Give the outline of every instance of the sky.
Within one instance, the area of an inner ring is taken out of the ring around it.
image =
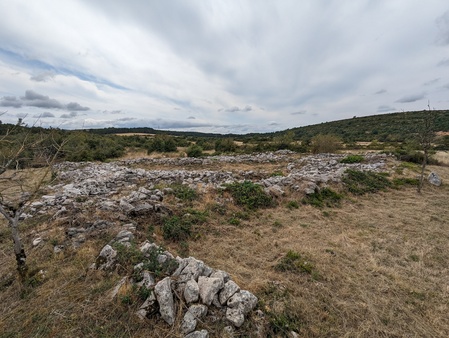
[[[432,109],[449,109],[449,2],[444,0],[136,0],[0,0],[0,121],[14,123],[21,117],[27,124],[67,129],[117,127],[150,127],[158,129],[243,134],[253,132],[268,132],[348,118],[405,111]]]

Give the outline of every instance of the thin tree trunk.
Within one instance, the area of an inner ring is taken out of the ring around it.
[[[18,215],[14,218],[12,224],[10,221],[11,233],[14,245],[14,252],[16,259],[17,269],[22,280],[27,276],[28,267],[26,261],[26,256],[23,244],[19,234],[18,227]]]
[[[427,163],[428,154],[428,150],[426,149],[424,149],[424,155],[422,164],[420,177],[418,187],[418,193],[422,193],[421,192],[423,186],[424,180],[424,174]]]

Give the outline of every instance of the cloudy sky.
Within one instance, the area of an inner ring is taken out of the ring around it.
[[[426,109],[429,101],[432,109],[449,109],[449,2],[445,0],[139,0],[0,0],[0,113],[2,122],[15,122],[24,115],[26,123],[65,128],[128,127],[145,126],[162,129],[185,130],[225,133],[265,132],[347,118],[400,111]]]

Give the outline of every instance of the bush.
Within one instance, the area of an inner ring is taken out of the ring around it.
[[[268,207],[273,204],[273,200],[269,195],[265,193],[262,187],[250,181],[244,181],[243,183],[235,182],[231,184],[227,184],[226,188],[232,196],[236,204],[244,206],[250,209],[255,209],[263,207]]]
[[[198,194],[196,190],[193,189],[186,185],[180,184],[174,184],[169,187],[174,190],[173,191],[174,196],[181,200],[186,202],[190,202],[198,198]]]
[[[147,149],[148,154],[149,154],[155,151],[160,152],[176,152],[177,150],[176,142],[175,142],[174,138],[166,135],[158,135],[154,137],[154,139],[148,144]]]
[[[357,195],[362,195],[366,193],[373,193],[382,190],[384,190],[392,185],[390,181],[385,177],[385,175],[373,172],[365,172],[349,169],[345,173],[345,174],[342,180],[345,185],[350,192]]]
[[[222,139],[217,139],[215,142],[215,151],[220,153],[225,152],[235,152],[237,148],[237,147],[232,138],[226,138]]]
[[[302,199],[302,203],[311,205],[315,207],[321,208],[325,206],[328,207],[332,207],[339,206],[343,196],[329,188],[323,188],[321,189],[316,189],[314,193],[306,196]]]
[[[324,135],[320,134],[315,136],[311,139],[311,149],[312,153],[316,154],[321,153],[334,153],[338,150],[340,149],[342,144],[340,139],[336,136],[332,135]]]
[[[364,156],[360,155],[348,155],[340,161],[340,163],[344,163],[348,164],[355,163],[360,163],[364,161]]]
[[[173,216],[165,219],[163,223],[163,227],[162,227],[164,239],[168,240],[177,241],[185,241],[190,237],[191,233],[191,223],[177,216]]]
[[[186,151],[188,157],[199,157],[203,156],[203,150],[200,146],[196,145],[192,145],[188,147]]]

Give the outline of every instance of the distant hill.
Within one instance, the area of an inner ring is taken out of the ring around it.
[[[434,121],[435,131],[449,132],[449,110],[439,110],[429,111],[425,111],[416,111],[385,114],[362,117],[356,117],[348,119],[317,124],[308,126],[294,128],[287,130],[269,133],[251,133],[243,135],[235,134],[219,134],[195,132],[168,131],[158,130],[149,127],[133,128],[114,128],[92,129],[87,131],[96,134],[113,134],[136,133],[159,134],[168,134],[177,136],[214,138],[219,137],[233,137],[240,140],[251,139],[270,139],[274,137],[281,136],[288,132],[293,132],[295,139],[307,140],[318,134],[332,134],[341,137],[344,142],[369,141],[376,140],[383,142],[389,141],[390,142],[402,141],[412,136],[419,128],[422,123],[424,117],[429,114],[433,114],[435,118]]]
[[[445,132],[449,131],[449,110],[421,111],[405,112],[359,117],[296,128],[289,129],[295,133],[295,138],[302,139],[307,139],[319,134],[332,134],[341,137],[345,142],[366,141],[371,141],[375,139],[382,142],[389,141],[402,141],[410,137],[419,130],[426,115],[433,114],[435,131],[441,131]]]

